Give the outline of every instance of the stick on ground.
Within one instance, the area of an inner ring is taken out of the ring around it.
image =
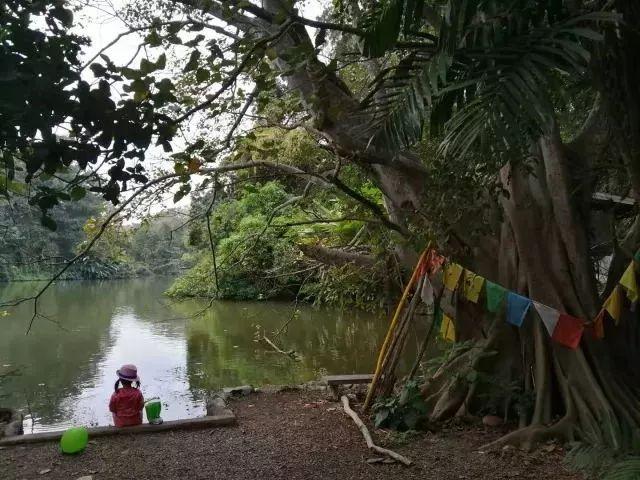
[[[412,464],[411,460],[393,451],[375,445],[369,432],[366,426],[359,417],[356,412],[350,408],[348,397],[344,395],[341,398],[344,410],[353,420],[359,428],[364,438],[369,449],[392,458],[408,466]]]

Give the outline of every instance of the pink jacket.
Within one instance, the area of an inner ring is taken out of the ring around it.
[[[113,415],[114,424],[118,427],[131,426],[142,424],[142,411],[144,404],[143,396],[139,389],[131,387],[123,387],[112,394],[109,404],[109,409]]]

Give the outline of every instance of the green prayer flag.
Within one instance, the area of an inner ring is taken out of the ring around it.
[[[507,292],[507,290],[501,286],[487,280],[485,283],[486,292],[487,308],[489,312],[495,313],[499,312],[502,305]]]
[[[434,327],[438,329],[439,329],[442,323],[443,317],[443,311],[438,307],[437,307],[434,312]]]
[[[640,250],[634,255],[634,259],[639,262],[640,262]]]

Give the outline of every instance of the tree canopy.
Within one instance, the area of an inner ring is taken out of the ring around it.
[[[3,155],[0,188],[6,197],[25,195],[41,209],[43,224],[55,228],[50,212],[59,203],[81,198],[89,189],[115,205],[72,263],[83,259],[110,224],[134,208],[159,202],[169,190],[175,201],[191,198],[189,236],[197,258],[195,269],[173,288],[173,293],[218,295],[235,282],[240,297],[305,289],[304,269],[316,269],[312,297],[337,295],[322,275],[330,268],[360,269],[373,283],[357,278],[352,297],[378,302],[379,297],[358,296],[366,290],[396,292],[427,241],[487,278],[563,312],[592,320],[640,245],[640,224],[635,203],[596,200],[600,198],[640,198],[640,67],[634,56],[640,47],[640,11],[633,0],[596,1],[550,0],[339,1],[327,6],[320,19],[303,17],[295,1],[267,0],[263,2],[196,0],[133,2],[115,13],[127,29],[86,61],[79,56],[89,40],[74,34],[71,4],[60,0],[45,2],[8,1],[0,7],[3,28],[0,38],[0,147]],[[608,329],[605,340],[584,339],[576,351],[553,345],[535,321],[519,331],[456,300],[456,330],[463,344],[439,371],[425,375],[422,392],[430,419],[439,420],[481,409],[485,394],[509,414],[514,395],[534,397],[531,407],[518,412],[522,429],[502,440],[529,446],[552,436],[583,440],[617,449],[632,449],[640,418],[636,407],[639,378],[625,367],[637,356],[637,320]],[[118,39],[139,34],[141,46],[126,63],[117,64],[109,56]],[[54,188],[41,182],[71,168],[79,172]],[[163,167],[149,172],[147,158],[154,149],[164,151]],[[495,383],[517,387],[494,390]]]

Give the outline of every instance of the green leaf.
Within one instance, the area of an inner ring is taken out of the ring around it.
[[[86,196],[86,191],[83,187],[79,186],[74,186],[69,192],[71,200],[75,201],[79,201],[80,200]]]
[[[198,50],[193,50],[188,61],[183,70],[184,73],[189,72],[195,70],[198,66],[198,62],[200,58],[201,54]]]
[[[191,185],[188,183],[184,184],[180,187],[180,188],[174,195],[173,201],[176,203],[186,196],[191,190]]]
[[[162,53],[158,58],[155,63],[155,65],[156,69],[161,70],[163,70],[166,66],[166,54],[164,53]]]
[[[154,47],[160,46],[162,44],[162,40],[157,30],[153,29],[145,38],[145,42],[151,46]]]
[[[53,218],[48,215],[44,214],[43,214],[41,218],[41,224],[48,229],[52,231],[56,231],[57,229],[57,224]]]
[[[374,423],[377,429],[378,428],[383,427],[386,421],[389,416],[390,412],[388,409],[379,409],[375,415],[374,419]]]
[[[141,77],[141,75],[140,71],[126,67],[125,67],[120,70],[120,72],[126,79],[132,80],[137,79]]]
[[[405,0],[389,0],[381,6],[375,5],[373,11],[369,12],[363,23],[366,30],[361,50],[363,55],[371,58],[380,57],[396,44],[401,28],[402,18]]]
[[[149,73],[153,72],[155,69],[155,64],[147,59],[146,58],[142,58],[140,62],[139,70],[143,75],[147,75]]]
[[[210,76],[210,71],[207,69],[203,68],[199,68],[196,72],[196,80],[199,82],[203,82],[209,80]]]
[[[611,468],[604,477],[603,480],[636,480],[640,479],[640,457],[635,457],[628,460],[618,463]]]

